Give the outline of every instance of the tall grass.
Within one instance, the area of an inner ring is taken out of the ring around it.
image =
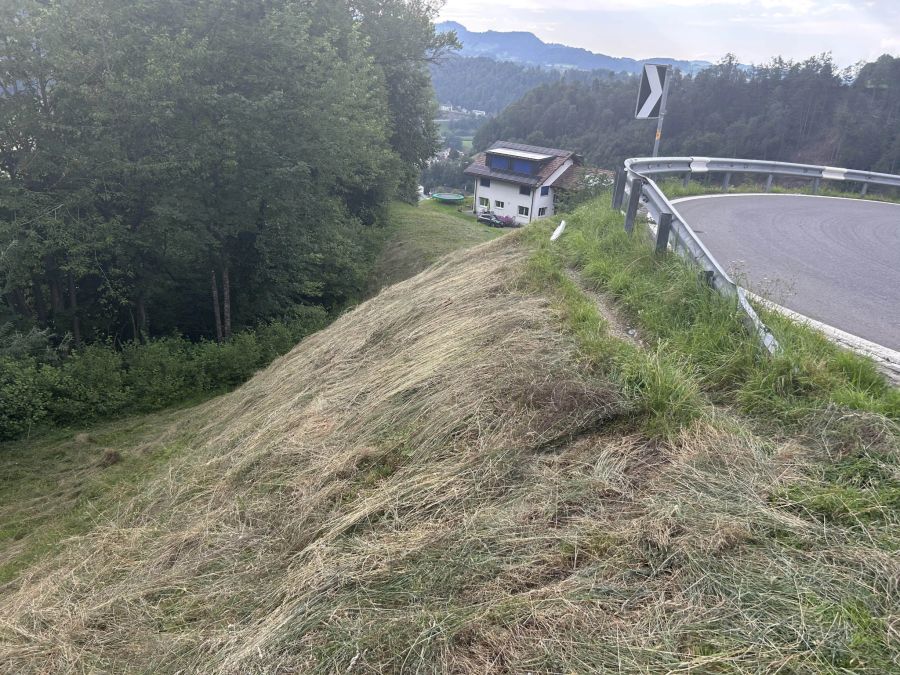
[[[548,242],[549,225],[532,229],[527,236],[537,251],[533,268],[541,280],[559,279],[564,268],[575,268],[584,284],[608,294],[649,340],[660,361],[681,373],[691,386],[705,393],[713,403],[733,405],[761,423],[794,430],[815,425],[820,413],[837,404],[851,411],[884,415],[895,422],[900,421],[900,393],[878,373],[872,361],[843,351],[812,330],[770,313],[763,313],[784,349],[770,358],[742,325],[737,305],[704,284],[697,270],[676,256],[656,257],[641,231],[630,237],[623,231],[621,214],[609,209],[601,199],[573,213],[566,234],[555,243]],[[563,291],[565,302],[578,302],[570,293]],[[597,358],[607,359],[601,349]]]

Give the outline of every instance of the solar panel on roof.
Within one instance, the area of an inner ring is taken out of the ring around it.
[[[499,148],[495,149],[487,150],[488,153],[506,157],[539,161],[545,161],[553,158],[553,156],[549,155],[511,149],[503,148]]]

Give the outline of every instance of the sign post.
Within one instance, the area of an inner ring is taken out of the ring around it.
[[[659,64],[644,64],[635,114],[635,119],[657,119],[658,123],[652,157],[657,157],[660,143],[666,110],[669,87],[671,79],[671,66]]]

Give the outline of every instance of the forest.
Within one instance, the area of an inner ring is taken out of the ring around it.
[[[62,395],[74,385],[54,375],[46,385],[40,375],[85,349],[113,348],[118,382],[135,363],[135,346],[162,340],[187,340],[172,349],[177,361],[200,339],[226,344],[232,336],[280,322],[301,332],[361,297],[390,199],[414,195],[420,169],[437,148],[433,94],[427,64],[457,44],[452,34],[436,35],[432,3],[403,0],[94,0],[17,0],[0,4],[0,228],[0,405],[5,411]],[[219,370],[210,363],[198,369],[213,375]]]
[[[564,71],[536,66],[528,66],[483,56],[477,57],[462,57],[454,54],[430,65],[430,72],[438,102],[459,106],[470,109],[483,110],[491,114],[498,113],[539,85],[559,82],[563,80],[574,81],[589,81],[596,76],[612,76],[612,71]]]
[[[795,63],[777,58],[762,66],[744,67],[731,54],[717,64],[690,77],[677,72],[671,88],[660,153],[664,155],[720,156],[815,163],[892,173],[900,172],[900,59],[885,55],[875,61],[847,70],[838,69],[828,54]],[[650,155],[656,122],[633,120],[637,86],[636,80],[594,73],[589,81],[560,80],[539,85],[482,127],[475,136],[474,147],[481,150],[497,139],[573,149],[582,153],[590,164],[612,169],[627,157]]]

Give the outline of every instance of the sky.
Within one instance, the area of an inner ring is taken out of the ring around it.
[[[796,60],[830,51],[838,66],[850,66],[862,60],[872,60],[885,52],[900,57],[900,0],[447,0],[440,16],[441,20],[455,20],[473,31],[495,30],[532,32],[546,42],[560,43],[614,56],[638,58],[665,57],[716,61],[729,52],[736,54],[743,63],[761,63],[777,55]]]

